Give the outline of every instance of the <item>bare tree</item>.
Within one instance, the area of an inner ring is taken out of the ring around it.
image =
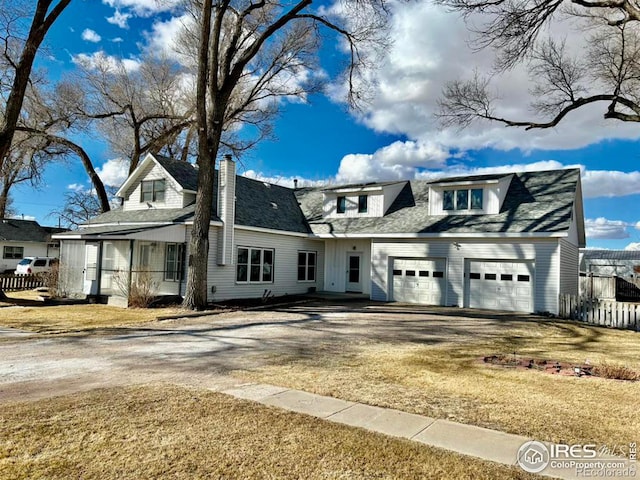
[[[497,101],[498,95],[491,90],[491,76],[474,75],[471,79],[452,81],[445,86],[441,100],[439,116],[443,124],[464,126],[481,119],[500,122],[506,125],[528,129],[542,129],[557,126],[570,113],[592,104],[602,104],[603,118],[631,122],[640,122],[640,9],[635,1],[628,0],[440,0],[442,4],[460,12],[473,24],[477,48],[494,48],[497,54],[495,75],[499,75],[520,64],[526,65],[534,82],[532,108],[541,120],[506,118],[498,113]],[[562,20],[563,28],[573,28],[573,40],[580,38],[582,47],[570,49],[565,38],[545,36],[544,32],[558,30],[556,20]]]
[[[364,84],[363,69],[370,66],[375,58],[376,47],[384,46],[388,13],[384,0],[344,0],[331,9],[313,9],[311,0],[289,2],[232,0],[194,0],[192,4],[198,32],[196,95],[197,99],[198,153],[198,191],[190,243],[189,266],[184,307],[198,309],[206,306],[208,240],[210,221],[212,217],[215,161],[220,151],[225,149],[223,141],[226,132],[245,124],[257,126],[276,111],[283,97],[303,97],[309,90],[317,87],[313,73],[317,68],[316,55],[322,32],[328,32],[344,45],[349,57],[346,79],[349,100],[354,104],[358,103]]]
[[[11,0],[2,0],[0,4],[2,36],[0,38],[2,49],[3,84],[8,87],[8,94],[2,115],[2,123],[0,127],[0,171],[10,150],[21,113],[25,94],[28,87],[35,57],[49,29],[72,0],[38,0],[33,10],[33,2],[18,2]],[[25,37],[21,36],[23,32],[22,26],[29,13],[33,12]]]
[[[106,57],[81,64],[82,76],[79,87],[86,91],[86,97],[82,105],[78,105],[81,114],[86,118],[97,121],[98,128],[103,132],[112,152],[121,157],[129,160],[129,174],[137,167],[142,157],[148,152],[157,153],[166,148],[170,153],[183,150],[188,131],[194,123],[195,99],[192,91],[186,91],[189,75],[179,64],[165,57],[146,56],[141,62],[130,65]]]
[[[103,209],[100,200],[94,190],[84,189],[68,191],[65,195],[65,203],[62,209],[54,211],[49,215],[58,217],[62,224],[71,228],[76,228],[88,222],[92,218],[103,212]],[[115,189],[109,186],[108,193],[112,198],[115,193]]]

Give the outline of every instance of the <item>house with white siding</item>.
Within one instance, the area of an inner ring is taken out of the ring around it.
[[[220,161],[210,232],[207,288],[210,301],[323,291],[366,293],[373,300],[531,312],[558,312],[558,294],[578,292],[578,251],[585,243],[580,172],[575,169],[449,178],[436,181],[419,180],[356,184],[325,188],[287,188],[235,175],[235,163],[228,157]],[[197,171],[191,164],[149,154],[116,194],[123,199],[122,207],[98,216],[79,230],[60,235],[62,279],[69,291],[102,296],[117,296],[113,277],[145,271],[153,273],[159,295],[184,295],[190,231],[193,221]]]

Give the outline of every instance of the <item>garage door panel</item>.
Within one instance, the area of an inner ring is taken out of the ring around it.
[[[481,308],[533,312],[533,279],[534,265],[533,261],[504,261],[468,260],[465,276],[465,287],[468,297],[468,306],[474,308]]]
[[[394,301],[434,305],[444,305],[446,283],[444,274],[446,263],[445,259],[394,259],[393,266],[393,290],[392,295]]]

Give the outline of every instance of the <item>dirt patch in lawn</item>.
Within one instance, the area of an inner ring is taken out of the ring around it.
[[[477,359],[489,352],[515,352],[524,358],[552,358],[570,364],[618,364],[636,371],[640,369],[640,337],[637,333],[558,322],[501,320],[492,328],[469,326],[467,335],[460,335],[456,323],[464,320],[452,316],[438,329],[426,319],[422,327],[417,327],[415,321],[409,326],[418,331],[415,342],[370,341],[352,344],[342,352],[333,350],[331,355],[324,355],[320,344],[313,356],[273,356],[263,367],[235,373],[249,380],[278,385],[354,401],[476,425],[554,442],[624,445],[637,440],[640,424],[637,407],[640,396],[640,382],[620,382],[597,378],[584,379],[571,376],[550,375],[526,369],[489,368]],[[419,334],[419,328],[432,329],[434,338],[456,331],[456,338],[450,341],[430,341],[430,337]],[[395,321],[399,332],[403,331],[401,318],[389,318],[389,322]]]
[[[507,467],[431,448],[411,442],[276,409],[202,390],[163,386],[146,386],[103,390],[29,403],[4,405],[0,413],[0,478],[99,479],[122,478],[155,479],[169,477],[178,479],[215,478],[400,479],[430,478],[435,479],[516,479],[535,478],[514,467]]]

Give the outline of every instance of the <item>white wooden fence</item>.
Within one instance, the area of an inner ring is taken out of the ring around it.
[[[605,326],[621,329],[628,329],[640,331],[640,303],[619,302],[612,300],[603,300],[572,295],[560,295],[560,302],[559,316],[563,318],[576,320],[594,325]]]

